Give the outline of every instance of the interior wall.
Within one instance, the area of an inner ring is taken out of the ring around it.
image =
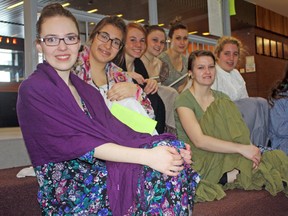
[[[265,8],[259,7],[261,6],[256,6],[256,26],[261,28],[275,32],[283,35],[288,36],[288,27],[287,29],[288,21],[288,17],[285,17],[270,10]]]
[[[232,36],[236,37],[243,43],[244,47],[244,54],[239,63],[239,69],[244,68],[245,70],[245,56],[249,55],[254,56],[255,60],[256,68],[256,72],[247,73],[247,72],[241,74],[246,82],[246,84],[249,96],[256,97],[262,97],[267,98],[269,94],[271,89],[275,83],[283,77],[285,68],[288,60],[262,55],[256,54],[256,44],[255,40],[256,36],[260,36],[266,38],[282,42],[287,41],[287,37],[264,30],[257,28],[251,27],[251,28],[234,31],[232,32]]]
[[[258,94],[261,96],[268,96],[272,87],[274,86],[277,81],[283,78],[286,65],[288,62],[288,60],[278,58],[274,57],[269,57],[264,55],[260,55],[256,54],[255,57],[256,55],[255,61],[258,69],[257,70],[259,75],[257,80],[260,88],[258,90]],[[287,43],[287,37],[270,32],[255,28],[255,35],[265,37],[274,40]],[[254,49],[256,49],[256,45],[255,44]]]

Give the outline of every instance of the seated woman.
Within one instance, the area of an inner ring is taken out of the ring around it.
[[[149,26],[145,26],[146,32],[146,43],[147,47],[145,53],[140,57],[147,71],[150,78],[157,80],[159,85],[158,92],[159,95],[163,101],[165,106],[166,116],[165,115],[166,123],[166,131],[168,131],[175,134],[176,128],[175,130],[174,108],[174,104],[175,100],[178,95],[178,91],[173,88],[168,86],[161,85],[161,79],[159,78],[160,74],[160,71],[166,70],[168,74],[169,69],[167,64],[161,61],[158,57],[162,52],[165,46],[166,42],[166,36],[165,32],[163,28],[157,25],[153,25]]]
[[[139,85],[134,84],[131,77],[130,78],[131,73],[124,72],[121,68],[111,62],[113,61],[118,62],[123,54],[123,49],[126,33],[126,25],[122,18],[115,16],[110,16],[102,19],[91,32],[88,43],[84,46],[82,51],[79,54],[78,60],[74,66],[73,71],[80,78],[98,90],[103,97],[109,109],[111,109],[114,103],[117,103],[141,114],[144,116],[155,119],[154,111],[152,107],[151,103],[146,94]],[[156,129],[153,134],[157,134]]]
[[[137,23],[128,23],[127,26],[127,31],[126,40],[124,48],[125,52],[124,58],[121,64],[117,64],[124,70],[130,72],[134,72],[133,75],[134,82],[139,84],[147,95],[152,105],[155,115],[155,119],[157,122],[156,129],[159,134],[165,132],[165,106],[162,100],[158,94],[158,84],[156,80],[150,79],[147,71],[143,63],[140,58],[145,51],[146,47],[146,32],[143,26]]]
[[[234,101],[241,113],[243,118],[247,125],[250,131],[250,138],[252,142],[256,145],[261,146],[267,146],[268,142],[268,104],[266,99],[258,97],[249,97],[247,91],[245,82],[239,71],[236,69],[239,59],[241,55],[242,47],[242,43],[237,38],[226,36],[224,36],[219,39],[215,48],[215,54],[217,62],[216,67],[216,71],[217,71],[215,80],[211,88],[222,92],[229,96],[232,101]]]
[[[196,200],[201,201],[208,201],[216,199],[220,199],[225,196],[223,189],[241,188],[247,190],[259,190],[263,187],[273,195],[284,190],[283,182],[288,182],[288,158],[283,151],[276,150],[272,151],[265,151],[261,157],[260,149],[255,146],[250,144],[249,131],[234,103],[224,93],[210,89],[216,76],[215,62],[215,58],[211,52],[202,50],[193,52],[189,55],[188,64],[189,74],[192,78],[193,83],[191,87],[180,94],[177,98],[175,103],[176,113],[176,126],[178,138],[190,144],[193,152],[193,162],[192,167],[201,174],[202,179],[196,191]],[[288,194],[288,190],[286,186],[285,192]]]
[[[160,54],[159,58],[168,65],[168,72],[165,70],[161,70],[160,74],[160,78],[162,85],[169,86],[175,88],[180,94],[187,84],[187,57],[182,53],[185,53],[187,49],[188,45],[188,27],[184,24],[182,22],[180,17],[176,17],[171,23],[168,35],[170,41],[170,45],[168,49]]]
[[[38,65],[34,73],[21,83],[17,104],[17,113],[26,146],[39,183],[38,199],[43,215],[155,215],[168,214],[187,215],[191,211],[194,192],[199,177],[188,165],[192,162],[190,148],[180,141],[176,140],[174,136],[167,134],[154,136],[135,132],[112,116],[99,92],[72,73],[71,69],[76,61],[80,44],[78,23],[71,12],[65,9],[59,3],[45,6],[37,22],[37,35],[36,48],[44,55],[46,60]],[[110,54],[114,48],[110,45],[103,51],[99,45],[100,52],[103,57]],[[112,42],[116,40],[113,36]]]
[[[269,97],[269,102],[271,106],[270,112],[269,115],[269,140],[270,138],[272,148],[283,150],[288,156],[288,114],[287,116],[288,110],[288,64],[286,67],[286,71],[283,79],[272,89],[271,94]]]

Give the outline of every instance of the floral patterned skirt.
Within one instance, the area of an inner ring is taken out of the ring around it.
[[[183,171],[181,171],[179,175],[175,177],[168,176],[152,169],[151,167],[144,166],[141,177],[138,182],[137,195],[135,202],[128,215],[165,215],[174,216],[189,215],[189,212],[192,212],[193,203],[193,199],[195,194],[196,187],[200,180],[200,177],[198,173],[191,169],[190,165],[185,164],[185,167]],[[173,146],[178,150],[185,147],[182,141],[175,140],[171,141],[166,140],[162,141],[153,143],[153,147],[160,146]]]
[[[113,215],[109,206],[106,183],[108,173],[104,162],[93,158],[93,150],[82,157],[77,159],[60,163],[50,163],[43,166],[39,166],[35,168],[37,178],[40,186],[38,194],[38,198],[42,211],[42,215],[79,215],[83,216],[88,215]],[[156,171],[149,167],[144,166],[140,177],[138,183],[136,198],[127,215],[186,215],[192,211],[193,201],[195,190],[200,179],[199,175],[186,164],[185,169],[181,171],[179,175],[175,177],[168,176]],[[171,141],[166,140],[153,143],[153,147],[161,145],[169,146],[173,146],[178,149],[184,147],[184,143],[177,140]]]

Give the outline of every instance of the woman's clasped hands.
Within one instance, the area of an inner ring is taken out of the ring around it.
[[[193,163],[192,162],[192,153],[189,145],[185,144],[186,149],[180,149],[180,153],[178,152],[176,148],[167,146],[158,146],[151,149],[146,149],[149,151],[148,156],[147,158],[146,156],[146,165],[164,174],[171,176],[177,176],[184,168],[184,163],[189,164]]]
[[[144,84],[146,85],[144,89],[144,91],[147,95],[149,94],[153,94],[157,92],[158,90],[158,84],[156,80],[152,79],[144,79],[143,76],[135,72],[128,72],[128,75],[135,80],[136,80],[139,85],[144,85]]]
[[[126,98],[130,97],[134,97],[138,89],[137,85],[133,83],[127,82],[118,82],[120,83],[115,83],[107,93],[107,99],[109,99],[111,101],[119,101]]]

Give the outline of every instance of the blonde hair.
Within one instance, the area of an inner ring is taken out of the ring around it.
[[[242,45],[241,41],[234,37],[230,36],[222,36],[222,37],[218,39],[215,49],[214,53],[216,57],[220,57],[219,56],[223,49],[226,44],[234,44],[238,47],[239,55],[240,58],[240,55],[243,49],[243,45]]]

